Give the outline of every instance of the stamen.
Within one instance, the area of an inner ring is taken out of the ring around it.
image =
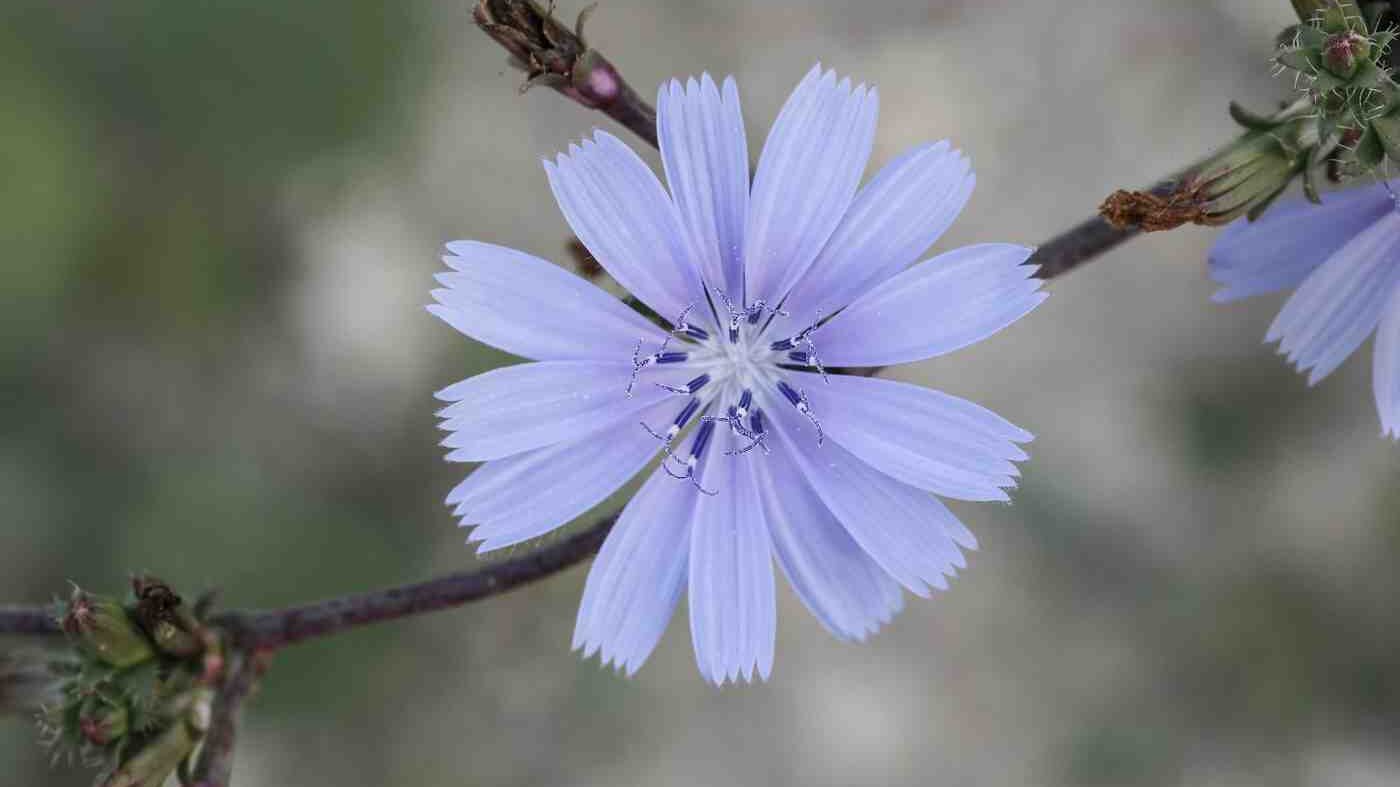
[[[749,417],[753,396],[751,390],[745,389],[742,394],[736,406],[729,406],[726,416],[705,416],[701,418],[703,422],[713,423],[720,422],[727,424],[733,433],[751,442],[739,448],[726,450],[725,455],[732,456],[748,453],[755,447],[762,447],[766,455],[772,452],[763,441],[763,436],[761,428],[761,418],[756,421],[759,425],[760,429],[758,433],[752,431],[744,425],[744,419]]]
[[[805,391],[798,391],[784,381],[779,381],[777,385],[779,392],[801,413],[813,424],[817,432],[817,442],[819,446],[823,443],[824,435],[821,425],[812,410]]]
[[[710,441],[714,430],[714,423],[710,420],[701,424],[692,442],[689,456],[682,462],[672,454],[668,454],[668,459],[676,458],[683,468],[683,472],[672,471],[664,459],[661,467],[670,475],[679,480],[688,480],[702,493],[711,496],[717,495],[719,491],[705,489],[696,477],[695,472],[699,461]]]
[[[703,341],[709,338],[709,334],[699,327],[690,325],[686,319],[696,304],[693,303],[686,306],[674,323],[673,334],[680,334]]]
[[[757,447],[762,449],[765,455],[771,455],[771,451],[766,442],[766,434],[761,411],[756,409],[750,418],[749,428],[745,429],[741,423],[735,430],[750,440],[749,444],[726,451],[726,455],[735,456],[745,454]]]
[[[688,395],[693,394],[710,382],[711,378],[707,372],[692,379],[685,386],[674,386],[662,383],[653,383],[658,387],[676,394]]]
[[[792,350],[800,346],[805,346],[807,352],[801,353],[792,353],[788,356],[794,360],[817,369],[824,381],[829,384],[829,380],[825,369],[818,355],[817,349],[811,336],[821,325],[823,317],[822,313],[818,312],[813,323],[790,338],[774,342],[770,346],[770,350],[778,352]],[[798,355],[802,356],[799,361]]]
[[[740,323],[744,317],[744,312],[737,309],[731,299],[721,290],[716,290],[716,293],[722,301],[729,316],[728,332],[728,336],[730,343],[737,343]]]
[[[683,352],[676,352],[658,353],[655,362],[659,364],[681,363],[686,362],[689,358],[689,353]]]
[[[668,336],[662,342],[660,348],[654,353],[642,358],[641,351],[644,340],[639,340],[635,348],[632,361],[634,366],[629,383],[626,389],[626,397],[631,399],[633,389],[643,368],[653,363],[660,363],[663,356],[667,355],[665,351],[672,337]]]
[[[761,318],[765,311],[771,311],[772,314],[787,317],[791,315],[787,312],[777,307],[770,309],[764,299],[759,299],[746,309],[749,324],[756,324]]]
[[[699,408],[700,401],[692,397],[664,433],[660,435],[644,422],[640,422],[644,429],[654,438],[662,442],[662,450],[668,457],[672,457],[671,444],[679,433]]]

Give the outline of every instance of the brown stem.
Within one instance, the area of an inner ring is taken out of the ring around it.
[[[0,634],[28,635],[32,636],[61,634],[61,628],[52,613],[42,607],[0,606]]]
[[[558,542],[475,571],[455,573],[418,583],[271,611],[227,614],[216,619],[217,623],[230,631],[237,647],[275,649],[307,639],[323,636],[359,626],[453,607],[499,594],[559,572],[585,560],[596,552],[616,521],[615,514],[590,527]]]
[[[1142,232],[1140,227],[1116,228],[1099,214],[1055,236],[1040,246],[1026,263],[1040,266],[1035,276],[1048,280],[1059,276],[1101,255]],[[1161,194],[1171,190],[1178,180],[1174,177],[1157,183],[1148,190],[1150,194]],[[1182,171],[1189,171],[1196,169],[1194,165]]]

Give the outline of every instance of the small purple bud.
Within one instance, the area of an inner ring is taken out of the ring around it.
[[[1328,70],[1339,76],[1348,77],[1354,72],[1360,60],[1370,54],[1370,43],[1366,37],[1354,31],[1348,31],[1329,36],[1323,46],[1322,54],[1324,62]]]

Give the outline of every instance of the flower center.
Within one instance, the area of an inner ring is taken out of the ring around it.
[[[813,336],[821,324],[821,319],[793,334],[784,333],[789,314],[759,301],[740,307],[718,292],[708,308],[712,320],[702,327],[688,321],[695,307],[688,307],[674,322],[669,336],[652,353],[644,355],[641,341],[633,352],[633,374],[625,395],[631,397],[636,385],[649,383],[686,399],[675,418],[661,431],[643,422],[642,426],[663,445],[663,469],[675,478],[689,481],[701,492],[712,495],[718,492],[703,487],[696,470],[719,425],[731,433],[735,447],[724,450],[727,456],[740,456],[760,447],[765,455],[770,452],[764,407],[793,406],[814,426],[818,446],[824,441],[823,430],[809,403],[805,391],[785,379],[794,368],[813,368],[826,378]],[[664,365],[694,372],[683,386],[641,379]],[[698,424],[686,455],[675,452],[673,445],[698,416]]]

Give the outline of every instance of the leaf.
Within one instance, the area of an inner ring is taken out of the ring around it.
[[[1229,112],[1231,116],[1238,124],[1247,129],[1262,131],[1269,131],[1277,124],[1271,117],[1254,113],[1232,100],[1229,104]]]

